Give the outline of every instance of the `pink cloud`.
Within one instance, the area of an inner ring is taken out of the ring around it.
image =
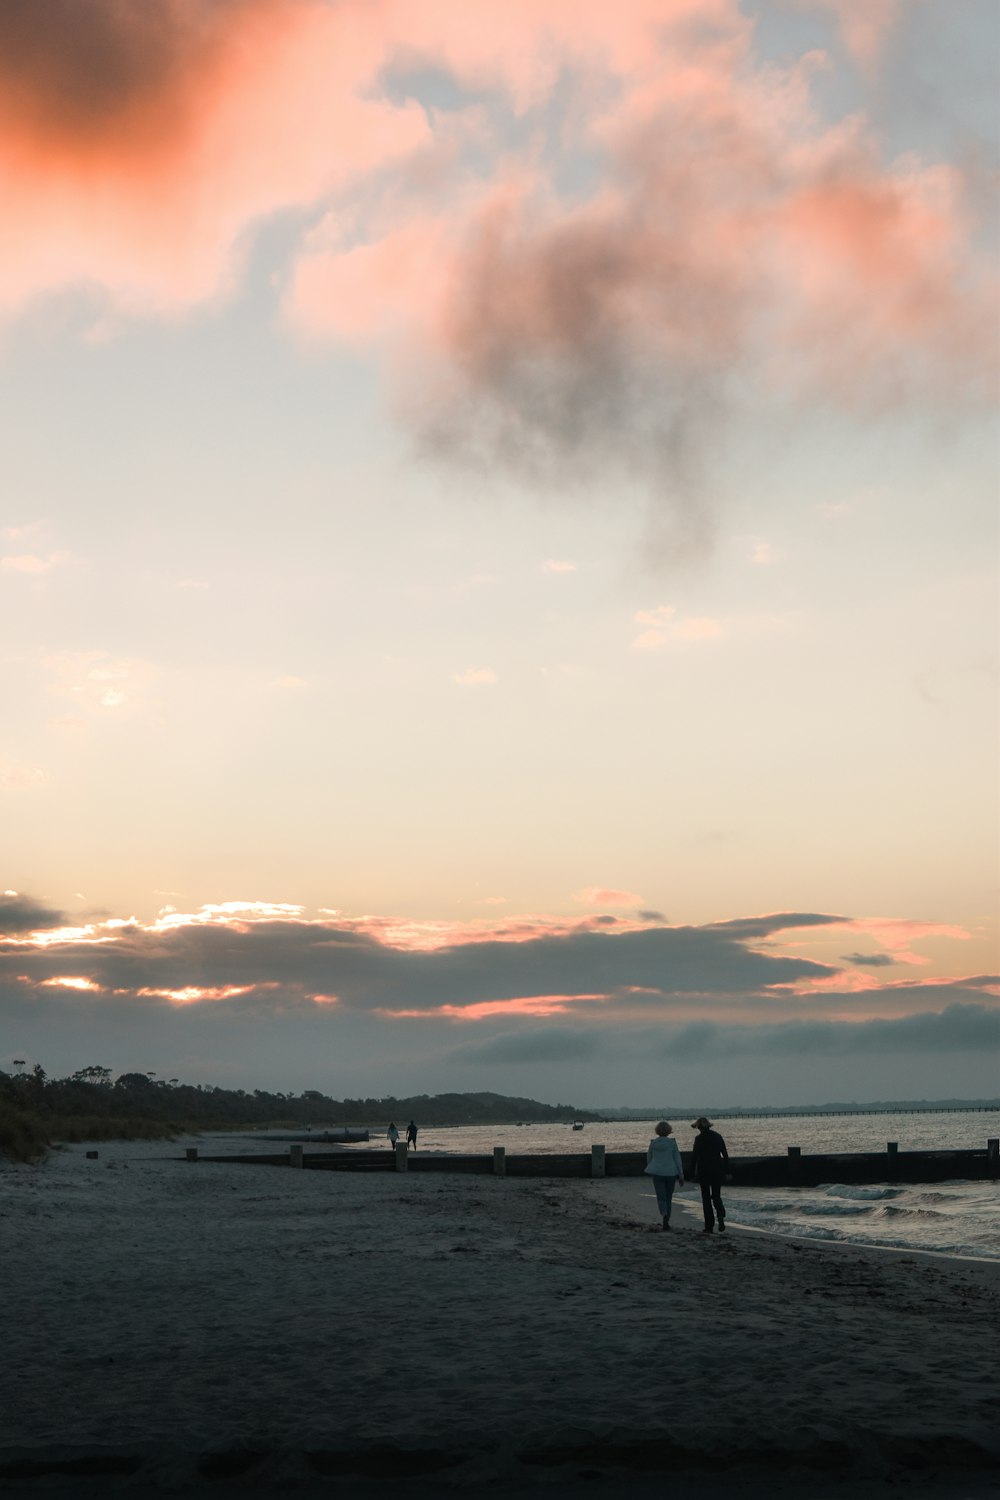
[[[675,607],[663,605],[649,610],[638,611],[634,616],[635,622],[648,627],[632,640],[631,646],[633,650],[650,651],[660,650],[672,643],[684,643],[717,639],[725,635],[725,627],[722,621],[711,617],[696,617],[692,616],[677,618]]]
[[[390,1017],[418,1019],[442,1018],[455,1021],[477,1021],[499,1016],[547,1016],[565,1014],[579,1004],[607,1003],[609,997],[604,994],[574,994],[526,996],[499,1000],[476,1002],[466,1006],[442,1005],[433,1011],[405,1009],[381,1009],[379,1013]]]
[[[841,33],[844,44],[855,59],[866,71],[873,72],[880,61],[889,39],[900,19],[901,11],[900,0],[855,0],[800,0],[800,4],[809,8],[829,10],[833,13]]]
[[[254,227],[276,211],[307,208],[316,214],[284,278],[283,322],[301,338],[343,341],[384,355],[400,411],[432,454],[512,469],[542,483],[591,483],[609,466],[636,478],[684,519],[673,546],[697,546],[707,530],[697,471],[726,406],[734,373],[783,395],[817,394],[852,411],[878,403],[990,398],[996,279],[977,254],[966,181],[959,166],[908,158],[888,162],[862,118],[822,120],[811,81],[831,60],[813,53],[786,67],[766,65],[756,53],[754,24],[734,0],[636,0],[622,8],[590,0],[510,0],[502,9],[413,0],[147,0],[130,8],[113,0],[50,0],[0,8],[0,312],[17,313],[39,295],[70,286],[98,292],[108,329],[124,314],[172,315],[233,290]],[[828,0],[855,55],[871,62],[885,45],[899,8],[894,0]],[[429,114],[406,96],[405,73],[442,70],[469,99],[453,110]],[[587,187],[566,192],[551,162],[586,166]]]
[[[575,893],[573,899],[583,904],[593,906],[641,906],[643,902],[642,897],[636,893],[620,889],[600,887],[587,887]]]
[[[876,917],[864,919],[856,919],[839,925],[839,930],[867,935],[882,946],[896,963],[923,966],[932,962],[927,956],[914,951],[914,944],[926,938],[942,938],[959,941],[968,941],[972,936],[966,929],[954,924]]]
[[[497,460],[536,480],[586,480],[612,462],[668,493],[690,487],[691,468],[736,368],[780,393],[821,395],[851,410],[877,403],[987,397],[996,356],[991,331],[996,279],[977,254],[961,170],[911,157],[888,163],[860,117],[824,124],[813,102],[812,79],[830,60],[813,53],[786,70],[761,66],[752,52],[752,25],[731,6],[660,8],[676,29],[661,47],[648,31],[653,8],[585,15],[578,36],[568,8],[539,4],[521,40],[529,51],[540,35],[567,66],[578,65],[574,147],[594,154],[601,170],[590,196],[562,197],[554,186],[537,139],[517,155],[495,148],[491,171],[455,168],[448,192],[407,190],[366,218],[335,216],[305,247],[289,283],[288,315],[299,329],[381,344],[389,351],[401,410],[433,453],[485,466]],[[465,38],[435,44],[462,80],[482,79],[485,57]],[[513,87],[508,54],[501,44],[494,77]],[[687,496],[687,530],[696,535],[703,521]],[[482,147],[482,119],[471,129]]]

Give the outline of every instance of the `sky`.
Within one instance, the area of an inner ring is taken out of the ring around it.
[[[58,1077],[90,1064],[212,1083],[358,1097],[487,1090],[582,1106],[975,1097],[998,1093],[998,593],[997,9],[992,0],[509,0],[501,7],[430,0],[7,1],[0,14],[0,890],[0,1069],[21,1058]]]

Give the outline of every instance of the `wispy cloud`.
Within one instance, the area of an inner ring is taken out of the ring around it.
[[[65,651],[45,658],[43,665],[50,675],[52,690],[73,699],[82,706],[97,710],[118,710],[129,704],[135,706],[142,698],[154,674],[152,664],[135,658],[120,657],[103,650],[89,651]]]
[[[625,906],[637,908],[642,906],[642,897],[635,893],[621,889],[597,886],[584,888],[574,893],[573,899],[581,904],[600,907],[613,906]]]
[[[46,780],[45,771],[40,767],[34,765],[0,760],[0,791],[19,792],[40,787]]]
[[[499,680],[498,675],[492,668],[484,667],[470,667],[461,672],[453,675],[453,681],[463,687],[478,687],[495,685]]]
[[[713,617],[697,616],[678,617],[676,609],[669,605],[661,605],[654,608],[635,612],[634,623],[647,627],[631,643],[633,650],[656,651],[671,645],[692,643],[719,639],[727,632],[722,621]]]
[[[29,575],[37,575],[46,573],[71,561],[70,554],[66,551],[57,551],[42,556],[32,553],[0,555],[0,570]]]
[[[894,31],[902,18],[901,0],[865,0],[861,5],[854,0],[797,0],[800,8],[831,12],[837,22],[845,47],[864,70],[870,74],[876,71]]]

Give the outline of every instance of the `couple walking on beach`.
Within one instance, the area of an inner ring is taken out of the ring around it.
[[[717,1221],[719,1232],[725,1232],[725,1209],[720,1195],[723,1180],[730,1180],[728,1153],[722,1136],[712,1128],[711,1121],[702,1115],[691,1126],[698,1131],[691,1157],[691,1176],[701,1187],[705,1233],[713,1233]],[[664,1232],[669,1230],[673,1194],[676,1188],[684,1187],[684,1172],[681,1154],[669,1123],[661,1120],[655,1127],[655,1134],[649,1145],[645,1174],[652,1176]]]
[[[416,1151],[418,1128],[412,1119],[406,1129],[406,1141],[407,1151],[411,1146]],[[394,1148],[399,1138],[399,1132],[394,1122],[390,1121],[386,1134],[391,1147]]]

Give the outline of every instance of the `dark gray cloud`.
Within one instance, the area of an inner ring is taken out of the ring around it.
[[[0,935],[15,936],[37,930],[55,928],[65,924],[66,919],[63,913],[46,906],[41,902],[23,894],[0,894]]]
[[[701,930],[714,933],[724,933],[743,940],[767,937],[779,931],[809,928],[842,923],[850,919],[840,915],[810,912],[801,913],[788,911],[727,920],[708,924]]]
[[[854,953],[841,955],[841,961],[864,967],[891,967],[896,961],[891,955],[883,954],[871,954]]]
[[[497,1036],[454,1049],[449,1055],[458,1063],[501,1064],[522,1064],[573,1061],[594,1057],[602,1047],[603,1035],[596,1029],[583,1029],[572,1024],[557,1025],[538,1023],[527,1026],[513,1034]]]
[[[811,960],[755,950],[750,941],[782,929],[836,919],[784,913],[743,923],[620,931],[578,928],[566,933],[537,932],[521,941],[487,940],[428,951],[392,949],[372,934],[332,922],[269,920],[245,924],[199,923],[152,931],[137,925],[116,930],[112,943],[64,943],[55,948],[0,950],[0,978],[24,974],[35,983],[62,975],[82,976],[105,990],[181,990],[189,987],[272,986],[272,1004],[280,993],[336,995],[344,1008],[364,1010],[383,1008],[432,1012],[444,1005],[463,1006],[542,995],[600,995],[637,1005],[660,1004],[671,997],[721,997],[765,993],[769,987],[831,977],[837,971]]]
[[[942,1012],[926,1012],[902,1017],[854,1022],[794,1021],[756,1026],[723,1027],[707,1021],[684,1026],[661,1041],[662,1055],[679,1060],[705,1059],[714,1056],[754,1056],[789,1057],[876,1054],[1000,1051],[1000,1009],[972,1004],[949,1004]]]

